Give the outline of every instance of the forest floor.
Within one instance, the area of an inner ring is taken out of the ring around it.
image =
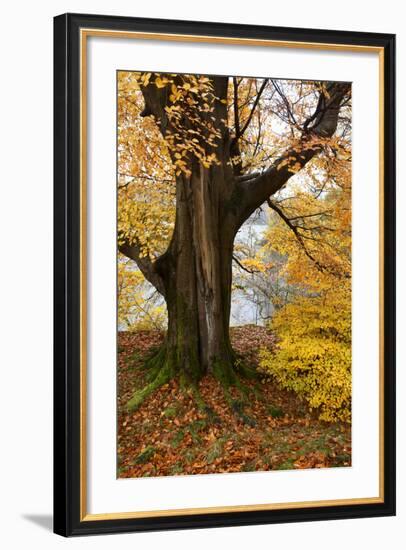
[[[260,391],[257,383],[247,381],[253,396],[245,412],[256,424],[251,426],[245,422],[230,408],[220,384],[211,376],[207,376],[200,382],[200,392],[205,402],[216,414],[216,422],[210,421],[204,413],[200,412],[194,399],[180,388],[178,382],[174,380],[164,385],[146,400],[136,412],[127,413],[125,406],[135,390],[144,387],[146,372],[142,365],[152,349],[161,343],[164,335],[157,331],[119,332],[118,342],[118,478],[166,476],[231,472],[240,472],[351,466],[351,428],[349,424],[321,422],[294,393],[278,389],[269,378],[260,379]],[[245,362],[256,365],[259,347],[265,346],[271,349],[274,345],[273,335],[264,328],[255,326],[244,326],[231,329],[233,348],[244,356]]]

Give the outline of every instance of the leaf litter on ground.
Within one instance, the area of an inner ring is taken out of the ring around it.
[[[259,389],[256,381],[245,381],[251,393],[249,404],[249,416],[255,423],[248,424],[232,410],[221,386],[212,376],[208,375],[201,380],[199,387],[202,398],[214,413],[215,422],[199,409],[193,396],[182,390],[177,380],[172,380],[157,390],[135,412],[127,413],[126,404],[135,390],[144,387],[146,374],[143,365],[146,357],[163,342],[164,334],[158,331],[140,331],[136,332],[120,332],[118,336],[118,443],[117,474],[119,478],[147,477],[217,473],[351,466],[351,428],[349,424],[321,422],[294,393],[279,389],[269,377],[263,376]],[[264,327],[248,325],[231,329],[233,347],[246,363],[255,366],[258,360],[258,354],[261,347],[272,349],[276,342],[273,334]]]

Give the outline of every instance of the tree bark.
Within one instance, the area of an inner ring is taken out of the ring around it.
[[[176,354],[176,368],[192,381],[196,381],[207,371],[217,373],[231,369],[233,361],[233,355],[229,337],[229,321],[231,298],[231,264],[233,240],[234,235],[228,232],[220,220],[221,211],[218,194],[219,183],[211,170],[198,167],[190,178],[183,178],[183,182],[178,186],[176,221],[174,233],[165,268],[161,275],[165,281],[168,318],[167,347]]]

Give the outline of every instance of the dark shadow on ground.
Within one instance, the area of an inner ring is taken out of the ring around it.
[[[24,517],[22,518],[31,522],[48,531],[52,531],[53,529],[53,519],[52,515],[42,514],[25,514],[21,516]]]

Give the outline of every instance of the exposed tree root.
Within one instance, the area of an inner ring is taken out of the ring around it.
[[[148,397],[156,390],[168,382],[171,378],[170,372],[167,368],[162,368],[153,381],[148,384],[143,388],[135,392],[127,404],[127,408],[128,412],[137,410],[144,401]]]
[[[192,384],[188,389],[192,396],[195,402],[198,409],[201,413],[206,415],[208,422],[212,424],[220,424],[221,422],[220,418],[217,414],[204,400],[196,384]]]
[[[249,380],[259,380],[259,374],[257,370],[253,366],[247,365],[241,357],[236,356],[234,363],[234,367],[237,373],[242,377]]]
[[[162,369],[165,369],[165,365],[168,361],[166,346],[162,346],[154,351],[146,360],[144,364],[144,369],[147,371],[146,376],[146,380],[151,383],[156,379]]]
[[[147,371],[147,385],[135,392],[127,404],[127,411],[136,411],[148,397],[158,389],[172,379],[178,376],[181,387],[191,395],[194,400],[199,411],[205,415],[210,423],[220,423],[219,417],[213,409],[206,404],[198,388],[197,380],[191,380],[183,371],[179,371],[175,352],[167,349],[167,346],[163,345],[150,356],[145,362],[144,367]],[[245,409],[249,403],[253,389],[244,384],[242,378],[253,380],[258,376],[255,369],[249,367],[239,360],[233,360],[233,365],[228,361],[217,361],[213,367],[213,375],[218,381],[223,389],[225,397],[232,411],[247,425],[255,426],[255,421],[245,413]],[[238,398],[233,397],[230,387],[236,389],[239,394]],[[258,397],[258,389],[253,396]]]
[[[147,397],[148,397],[160,387],[168,382],[175,376],[176,370],[176,363],[174,354],[169,351],[166,346],[162,346],[151,355],[146,361],[144,366],[147,370],[147,374],[146,378],[148,383],[145,387],[136,391],[128,402],[127,407],[127,411],[135,411],[140,407]]]
[[[251,392],[250,388],[243,383],[239,374],[236,369],[227,362],[217,362],[214,367],[213,371],[214,377],[218,380],[222,387],[226,400],[233,411],[244,423],[252,427],[256,425],[256,421],[245,413],[245,409],[249,402],[249,396]],[[231,393],[230,388],[232,387],[236,388],[240,394],[240,398],[234,398]]]

